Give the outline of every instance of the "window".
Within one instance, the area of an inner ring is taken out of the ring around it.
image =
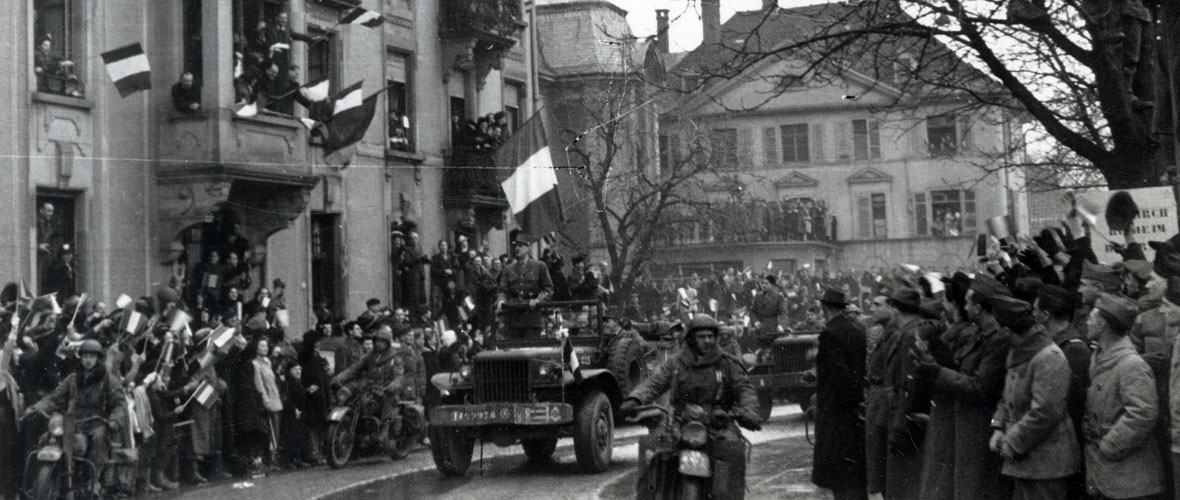
[[[306,81],[313,82],[326,78],[329,80],[332,89],[337,90],[342,88],[340,80],[339,67],[334,54],[338,38],[336,33],[314,28],[309,28],[308,35],[320,41],[308,45],[306,53],[307,61],[307,72]]]
[[[523,117],[522,113],[525,108],[525,103],[526,93],[523,85],[516,83],[506,83],[504,87],[503,100],[504,111],[508,118],[509,130],[505,131],[507,136],[518,130],[523,121]]]
[[[877,120],[852,120],[852,128],[854,156],[855,160],[867,160],[880,159],[881,155],[879,124]]]
[[[82,97],[81,81],[85,57],[85,36],[83,32],[84,23],[83,16],[86,4],[85,0],[34,0],[34,27],[35,53],[34,66],[42,69],[38,74],[37,91]],[[43,53],[43,46],[48,40],[48,52]]]
[[[976,231],[976,208],[974,192],[970,190],[952,190],[934,190],[928,193],[918,193],[914,195],[915,232],[917,236],[955,237],[973,235]]]
[[[660,168],[661,172],[666,172],[670,174],[674,174],[680,171],[682,162],[679,149],[680,147],[680,138],[677,134],[667,135],[660,134],[659,142]]]
[[[782,160],[787,163],[796,162],[806,162],[810,161],[809,147],[809,128],[807,124],[791,124],[780,126],[780,132],[782,143]]]
[[[387,106],[388,126],[387,130],[390,149],[400,151],[414,151],[414,145],[413,112],[409,87],[409,58],[404,54],[389,52],[386,61],[387,93],[386,100]]]
[[[734,169],[738,168],[737,156],[738,134],[738,130],[733,128],[727,128],[725,129],[714,129],[712,132],[711,144],[712,148],[712,157],[719,169]]]
[[[184,0],[182,7],[183,23],[183,66],[182,71],[192,72],[196,81],[200,83],[203,69],[202,46],[201,30],[202,26],[202,0]]]
[[[871,193],[857,196],[856,202],[857,218],[857,239],[868,240],[886,239],[888,235],[887,229],[886,198],[884,193]]]
[[[928,148],[931,156],[950,156],[956,154],[958,149],[958,138],[955,115],[950,114],[928,117],[926,123]]]
[[[774,127],[766,127],[762,129],[762,140],[764,165],[768,167],[776,163],[778,147],[776,141],[776,131]]]

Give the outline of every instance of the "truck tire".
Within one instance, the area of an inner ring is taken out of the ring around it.
[[[767,422],[771,415],[774,403],[773,398],[773,394],[769,391],[758,391],[758,397],[759,407],[758,414],[763,422]]]
[[[578,403],[575,414],[575,427],[574,444],[576,460],[579,466],[587,472],[596,473],[604,472],[610,465],[613,448],[613,417],[610,403],[606,395],[598,391],[593,391],[583,397]]]
[[[464,476],[471,462],[474,445],[474,438],[462,435],[459,429],[451,427],[439,427],[431,426],[430,431],[430,445],[433,459],[439,471],[448,476]]]
[[[634,338],[623,338],[616,343],[608,354],[606,367],[615,377],[621,392],[625,397],[642,380],[644,363],[642,347]]]
[[[551,437],[524,439],[521,444],[524,451],[529,460],[536,462],[545,462],[550,460],[556,448],[558,437]]]

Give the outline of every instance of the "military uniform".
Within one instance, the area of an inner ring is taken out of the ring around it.
[[[528,309],[529,301],[535,299],[544,300],[553,293],[553,285],[546,265],[539,261],[529,258],[511,264],[504,269],[500,276],[499,289],[508,307],[504,313],[505,326],[511,331],[517,332],[518,337],[538,336],[543,327],[543,315],[540,311]]]

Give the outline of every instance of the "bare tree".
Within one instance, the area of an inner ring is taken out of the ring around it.
[[[1159,9],[1151,0],[1139,11],[1140,0],[865,0],[740,14],[726,25],[739,32],[722,31],[722,42],[697,49],[710,57],[687,59],[675,68],[672,89],[696,92],[724,79],[763,78],[781,83],[760,103],[747,104],[747,108],[759,107],[796,82],[819,86],[845,77],[850,70],[873,77],[877,84],[895,91],[889,110],[917,110],[936,103],[966,116],[1029,116],[1039,136],[1050,144],[1031,155],[1020,154],[1027,143],[1014,139],[997,159],[995,167],[1048,167],[1073,173],[1070,178],[1093,179],[1080,171],[1096,170],[1112,189],[1159,185],[1173,140],[1168,130],[1164,147],[1160,145],[1156,124],[1155,88],[1152,84],[1154,29],[1171,29],[1180,24],[1173,9]],[[787,61],[790,72],[768,72],[764,69],[779,61]],[[1162,15],[1157,26],[1141,18]],[[1010,131],[1009,137],[1023,136],[1019,131]]]

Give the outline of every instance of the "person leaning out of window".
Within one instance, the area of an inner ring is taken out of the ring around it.
[[[190,71],[185,71],[181,76],[180,80],[171,87],[171,94],[173,103],[176,110],[183,113],[199,113],[201,110],[200,99],[201,87],[195,83],[194,75]]]

